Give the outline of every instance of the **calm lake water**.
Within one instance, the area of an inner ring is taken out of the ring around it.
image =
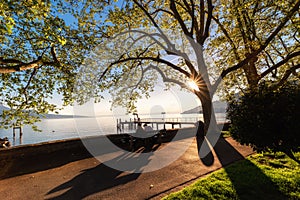
[[[73,118],[51,119],[44,119],[40,122],[36,124],[43,132],[36,132],[32,130],[30,126],[23,126],[23,137],[19,139],[19,131],[16,131],[16,136],[14,140],[13,138],[12,129],[0,129],[0,138],[7,137],[13,146],[16,146],[24,144],[31,144],[62,139],[74,138],[91,136],[111,134],[117,134],[117,119],[122,119],[122,121],[130,121],[130,116],[100,116],[102,117],[86,118]],[[190,121],[195,121],[200,116],[197,114],[167,114],[164,118],[180,119]],[[153,116],[141,115],[140,116],[141,119],[146,118],[155,118],[158,120],[163,120],[162,115]],[[216,115],[218,121],[225,121],[225,113],[217,113]],[[167,126],[166,128],[172,128]],[[187,126],[192,126],[190,125],[184,125]],[[159,127],[160,130],[162,127]]]

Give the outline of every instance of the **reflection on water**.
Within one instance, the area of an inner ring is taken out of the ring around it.
[[[22,138],[19,137],[19,131],[16,132],[16,136],[17,137],[13,138],[13,129],[0,129],[0,138],[7,137],[13,146],[24,144],[31,144],[62,139],[75,138],[81,137],[101,135],[110,134],[117,134],[117,119],[122,118],[123,121],[128,120],[133,116],[103,116],[95,118],[73,118],[51,119],[45,119],[40,122],[36,124],[43,132],[36,132],[32,130],[30,126],[24,126],[22,130],[23,134]],[[175,114],[170,114],[165,117],[167,118],[176,117],[180,118],[185,117],[195,118],[200,115],[194,114],[185,115]],[[218,119],[224,119],[225,114],[217,114]],[[141,115],[140,118],[149,118],[149,116],[145,116]],[[160,115],[154,116],[150,116],[159,118],[163,116]]]

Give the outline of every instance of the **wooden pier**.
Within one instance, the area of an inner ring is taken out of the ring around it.
[[[153,130],[168,129],[173,128],[171,129],[178,128],[188,127],[193,127],[197,121],[202,120],[204,119],[201,117],[183,117],[181,118],[142,118],[144,119],[136,118],[131,118],[128,120],[117,119],[117,132],[119,133],[128,131],[130,132],[137,129],[137,125],[138,123],[150,125],[153,129]],[[225,123],[226,119],[222,117],[223,118],[217,118],[218,123]]]
[[[117,119],[117,128],[118,132],[124,132],[124,130],[130,131],[135,130],[136,130],[137,126],[138,123],[145,124],[146,124],[150,126],[155,130],[170,128],[174,129],[175,128],[182,128],[182,125],[189,125],[194,126],[194,124],[201,118],[151,118],[139,119],[133,118],[135,119],[129,119],[129,122],[128,120],[122,121],[122,119]]]

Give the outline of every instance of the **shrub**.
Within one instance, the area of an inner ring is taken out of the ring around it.
[[[268,85],[264,83],[260,84],[256,91],[247,92],[238,99],[230,101],[227,111],[227,116],[231,123],[230,131],[233,138],[243,144],[251,145],[255,150],[262,151],[282,151],[286,152],[295,151],[299,151],[299,144],[300,136],[299,138],[300,124],[300,90],[299,83],[295,82],[289,82],[279,88],[275,89],[273,85]]]

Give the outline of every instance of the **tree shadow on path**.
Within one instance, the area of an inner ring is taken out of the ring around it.
[[[45,199],[58,200],[71,199],[73,200],[82,199],[88,196],[119,185],[125,184],[132,181],[136,180],[140,175],[140,173],[132,173],[120,171],[112,168],[108,166],[102,163],[97,166],[83,171],[78,175],[71,180],[60,185],[48,192],[47,196],[53,196]],[[136,163],[136,169],[130,169],[133,171],[139,171],[150,162],[151,153],[147,159],[139,159],[139,156],[132,156],[134,155],[127,152],[115,158],[108,161],[109,162],[121,162],[125,160],[131,163]],[[144,153],[145,149],[140,149],[135,152],[140,153]],[[56,192],[59,195],[55,195]]]
[[[262,170],[255,165],[255,164],[244,158],[244,156],[237,151],[232,145],[221,136],[213,148],[216,155],[216,159],[218,159],[225,170],[233,186],[237,193],[239,199],[287,199],[287,197],[280,192],[278,188],[271,180]],[[207,166],[211,166],[215,162],[214,159],[215,159],[211,151],[206,157],[200,158],[203,164]],[[228,166],[231,162],[243,160],[238,167],[232,166],[234,165]],[[199,140],[197,144],[203,144],[208,145],[210,141],[206,140]]]

